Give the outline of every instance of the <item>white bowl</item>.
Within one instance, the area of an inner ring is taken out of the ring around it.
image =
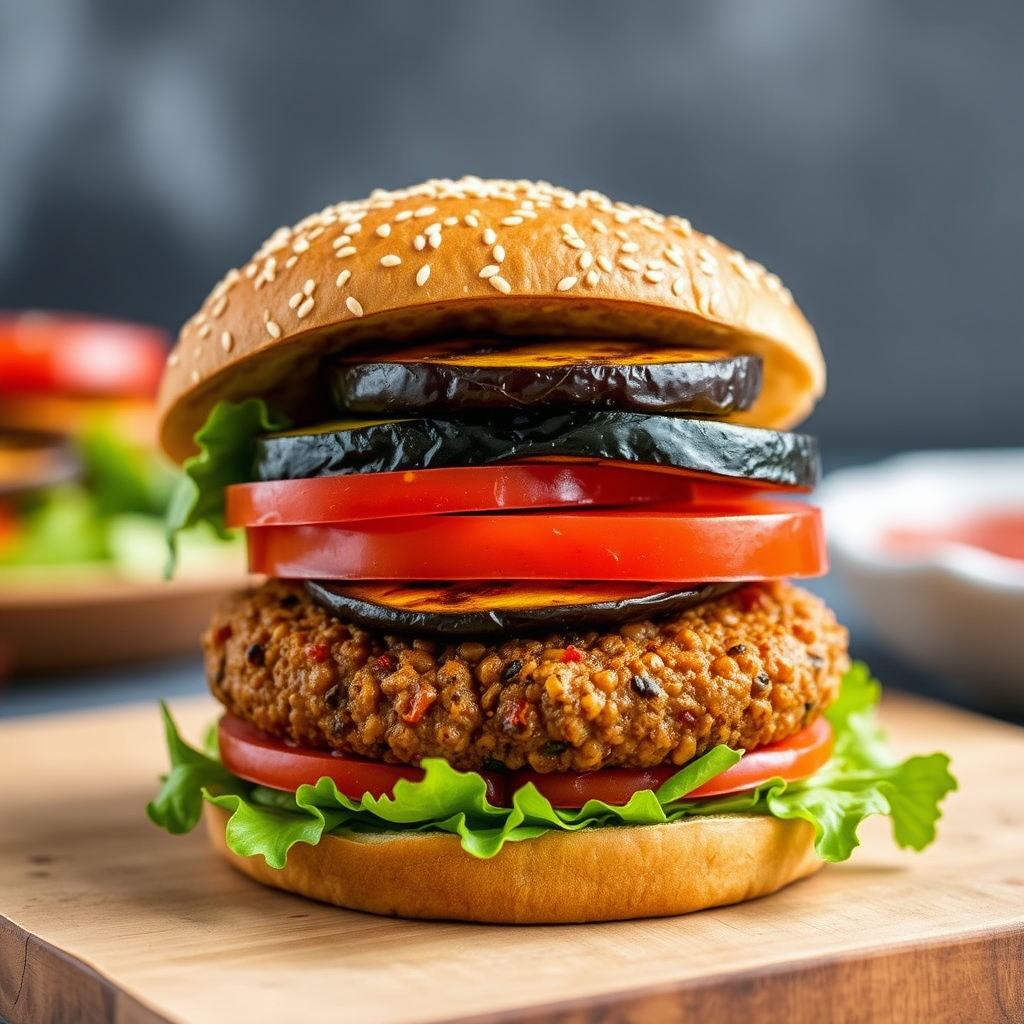
[[[1001,555],[956,539],[933,540],[923,546],[902,548],[892,543],[890,532],[895,529],[946,534],[957,524],[995,513],[1010,513],[1024,518],[1024,448],[909,453],[870,466],[836,471],[826,478],[815,497],[823,510],[834,570],[865,620],[890,651],[955,688],[966,701],[979,708],[1016,715],[1024,713],[1024,559]]]

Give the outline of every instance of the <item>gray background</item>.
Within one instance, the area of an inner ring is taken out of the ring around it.
[[[806,426],[821,439],[826,459],[905,448],[1024,443],[1024,357],[1020,309],[1024,278],[1023,5],[1013,0],[721,0],[717,2],[473,0],[272,3],[267,0],[0,0],[0,306],[76,309],[141,319],[175,330],[227,267],[240,263],[272,229],[332,202],[438,175],[536,177],[681,214],[781,274],[818,330],[830,369],[829,395]]]

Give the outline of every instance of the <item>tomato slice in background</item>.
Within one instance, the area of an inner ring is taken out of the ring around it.
[[[827,571],[827,556],[819,509],[804,504],[754,500],[721,505],[672,509],[614,511],[596,510],[579,513],[433,515],[363,522],[356,525],[319,524],[253,527],[247,530],[250,571],[283,578],[444,580],[491,579],[656,580],[666,582],[750,581],[820,575]]]
[[[168,337],[158,328],[116,320],[72,314],[31,312],[0,317],[0,394],[58,394],[115,397],[154,397],[162,374],[169,343]]]
[[[228,527],[313,524],[435,514],[571,506],[629,506],[649,503],[692,502],[708,496],[723,502],[750,500],[751,487],[717,482],[691,475],[639,470],[617,464],[552,462],[512,464],[334,476],[237,484],[225,488],[225,516]]]
[[[291,792],[303,784],[314,784],[322,777],[332,778],[341,793],[357,800],[367,793],[375,797],[391,793],[398,779],[421,780],[423,771],[413,766],[384,764],[349,755],[299,748],[269,736],[231,714],[223,715],[218,725],[218,741],[222,762],[235,775],[253,783]],[[556,807],[576,810],[592,799],[621,806],[638,790],[656,789],[679,770],[678,766],[665,765],[647,769],[609,768],[584,773],[566,772],[539,773],[527,769],[511,772],[479,772],[487,784],[488,799],[497,806],[509,806],[513,792],[530,782]],[[737,763],[687,795],[687,799],[709,798],[749,790],[775,776],[792,782],[807,778],[824,765],[832,752],[833,734],[828,720],[821,718],[784,740],[750,751]]]

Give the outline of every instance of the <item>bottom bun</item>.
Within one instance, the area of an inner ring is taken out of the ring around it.
[[[676,915],[767,895],[823,866],[813,850],[814,829],[808,822],[753,815],[710,816],[661,825],[605,827],[573,833],[552,832],[535,839],[506,843],[495,857],[483,861],[464,852],[457,836],[441,833],[328,834],[317,846],[293,845],[284,869],[270,868],[261,856],[242,857],[229,850],[225,841],[226,811],[207,804],[206,821],[211,840],[233,866],[259,882],[350,909],[391,916],[516,924],[587,922]]]

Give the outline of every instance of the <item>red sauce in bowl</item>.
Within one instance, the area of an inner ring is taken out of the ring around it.
[[[981,549],[1004,558],[1024,560],[1024,511],[1017,510],[987,512],[940,527],[897,527],[889,529],[883,536],[883,542],[887,549],[895,554],[909,555],[926,553],[948,543],[958,543]]]

